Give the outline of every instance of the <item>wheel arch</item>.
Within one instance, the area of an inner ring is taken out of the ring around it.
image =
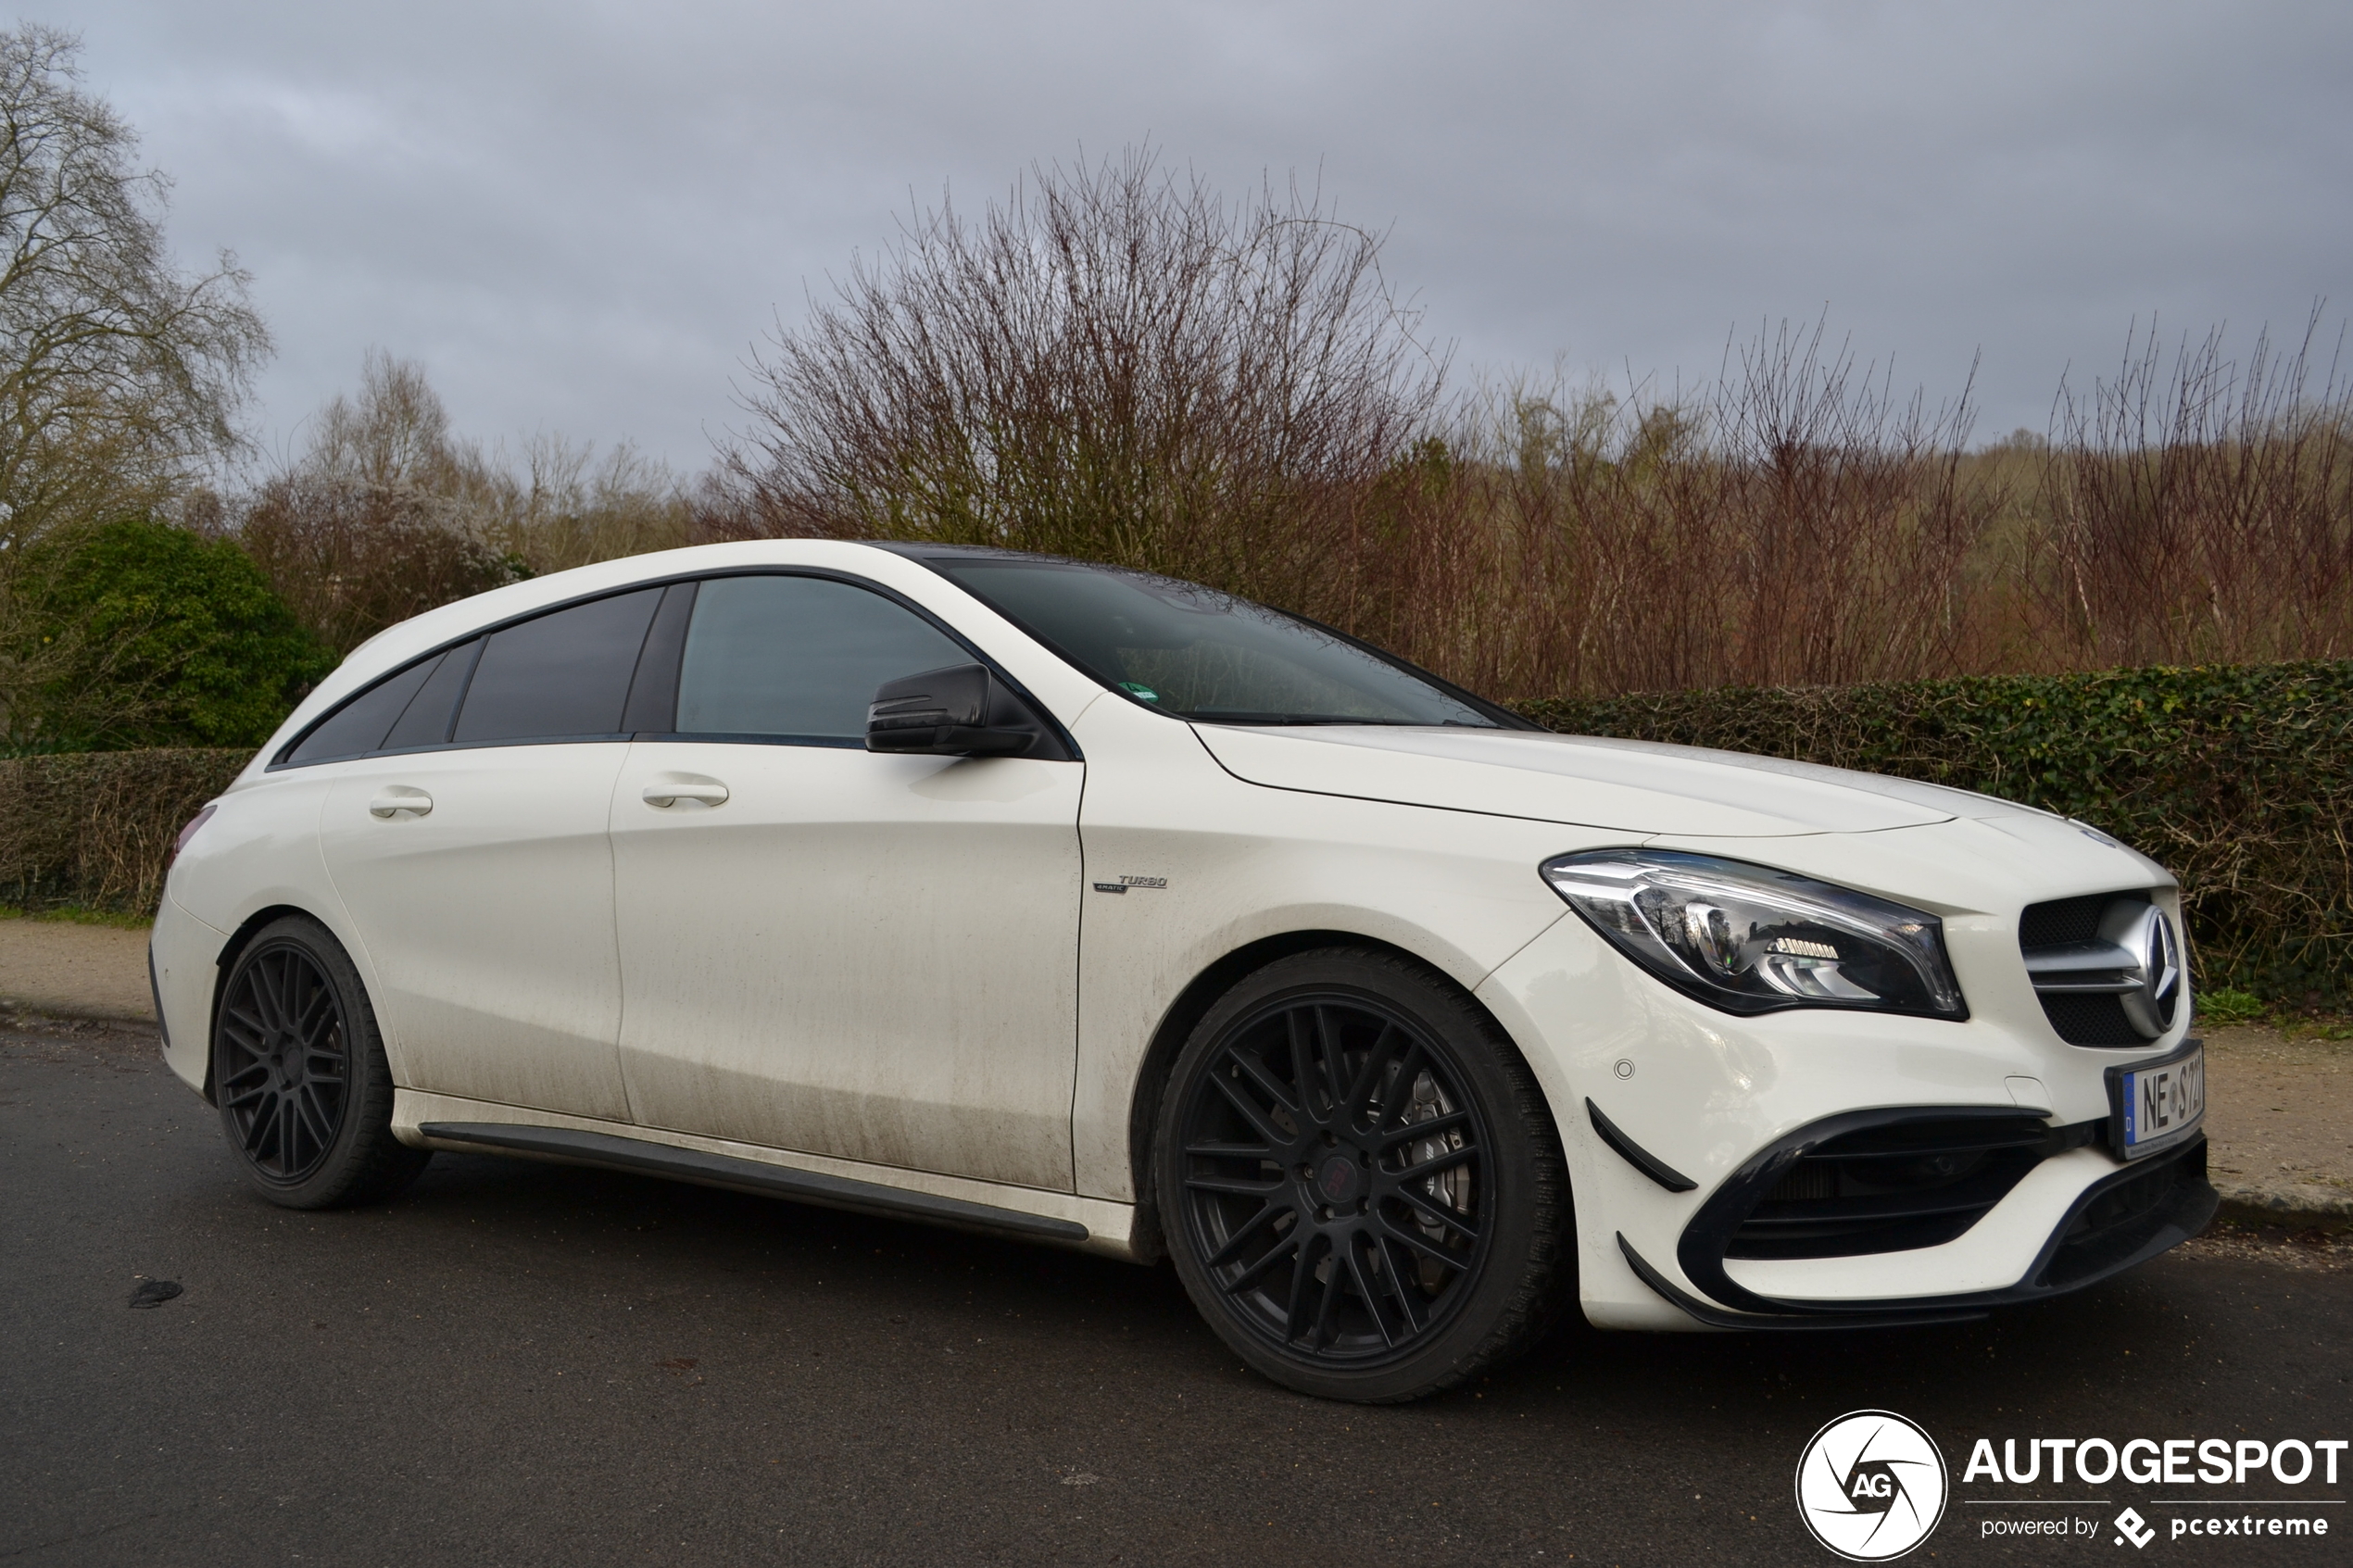
[[[1166,1252],[1153,1174],[1156,1129],[1171,1067],[1198,1023],[1228,990],[1251,974],[1281,958],[1328,947],[1346,947],[1383,951],[1407,960],[1452,990],[1486,1018],[1525,1062],[1528,1055],[1511,1032],[1470,988],[1427,958],[1391,941],[1345,929],[1302,929],[1259,938],[1229,951],[1202,969],[1168,1007],[1148,1045],[1130,1096],[1127,1145],[1133,1189],[1137,1196],[1132,1248],[1139,1262],[1157,1262]],[[1529,1074],[1557,1128],[1560,1120],[1531,1065]]]
[[[310,920],[333,935],[332,928],[313,911],[293,904],[271,904],[252,912],[232,932],[217,956],[207,1012],[202,1096],[207,1104],[217,1107],[213,1042],[220,1002],[228,975],[243,952],[259,932],[281,918],[298,917]]]

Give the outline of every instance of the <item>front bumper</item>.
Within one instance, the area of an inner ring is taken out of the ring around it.
[[[1722,1246],[1724,1215],[1696,1217],[1680,1240],[1678,1261],[1683,1273],[1710,1286],[1710,1299],[1694,1298],[1642,1257],[1621,1233],[1614,1238],[1629,1267],[1652,1289],[1699,1324],[1722,1328],[1820,1329],[1955,1322],[1981,1316],[1990,1308],[2041,1299],[2082,1288],[2134,1266],[2197,1235],[2213,1217],[2220,1198],[2206,1178],[2206,1140],[2202,1135],[2177,1149],[2109,1173],[2081,1191],[2018,1283],[2005,1287],[1936,1298],[1912,1296],[1870,1299],[1808,1300],[1762,1297],[1730,1278]]]
[[[1582,1308],[1597,1326],[1654,1329],[1857,1326],[1947,1320],[2082,1287],[2195,1236],[2215,1210],[2202,1139],[2125,1166],[2106,1146],[2107,1069],[2175,1050],[2189,1022],[2135,1051],[2073,1047],[2059,1039],[2022,983],[2013,999],[1979,986],[1967,1022],[1807,1010],[1740,1019],[1710,1010],[1650,979],[1574,919],[1560,922],[1491,975],[1477,993],[1522,1046],[1558,1117],[1574,1193]],[[1867,1240],[1820,1244],[1821,1228],[1771,1231],[1802,1210],[1780,1182],[1795,1162],[1910,1126],[1988,1128],[2014,1150],[1987,1166],[1966,1213],[1942,1223],[1921,1204]],[[1774,1236],[1814,1235],[1813,1245],[1776,1245]]]

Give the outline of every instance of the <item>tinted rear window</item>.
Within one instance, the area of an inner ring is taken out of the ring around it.
[[[618,735],[632,673],[661,590],[654,587],[582,604],[510,627],[490,635],[476,667],[452,739],[461,743]]]

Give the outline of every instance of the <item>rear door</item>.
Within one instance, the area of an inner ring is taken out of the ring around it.
[[[627,751],[623,713],[641,646],[665,590],[656,586],[585,602],[507,627],[438,657],[415,689],[374,754],[342,765],[324,806],[320,836],[329,872],[379,975],[378,1016],[398,1039],[413,1088],[621,1122],[629,1114],[617,1054],[621,1000],[608,818],[614,782]]]
[[[632,745],[613,801],[612,828],[623,986],[623,1062],[636,1119],[650,1125],[865,1161],[1068,1191],[1080,872],[1076,822],[1083,769],[1079,761],[880,755],[863,749],[865,709],[882,682],[975,659],[974,653],[909,605],[851,581],[811,575],[759,574],[705,580],[676,655],[674,729]],[[667,646],[660,635],[647,648],[649,672]]]

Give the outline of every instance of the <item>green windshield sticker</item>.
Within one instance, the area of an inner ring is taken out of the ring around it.
[[[1159,694],[1147,685],[1134,682],[1120,682],[1117,688],[1135,696],[1140,701],[1155,703],[1160,700]]]

